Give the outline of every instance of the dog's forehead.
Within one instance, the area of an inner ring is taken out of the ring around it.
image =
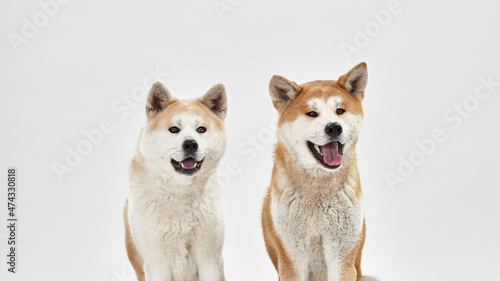
[[[172,116],[171,120],[173,125],[180,127],[192,127],[196,128],[203,125],[206,125],[207,121],[205,120],[203,115],[196,112],[180,112],[175,115]]]
[[[363,115],[362,105],[354,96],[350,94],[338,85],[337,81],[329,80],[319,80],[310,82],[300,85],[302,89],[295,99],[290,102],[281,114],[278,124],[279,125],[294,121],[303,116],[309,111],[322,111],[322,110],[334,112],[338,108],[342,108],[348,111],[350,115]]]
[[[324,109],[334,109],[338,107],[339,107],[343,100],[342,97],[338,96],[332,96],[328,97],[324,97],[322,98],[316,97],[310,98],[307,102],[307,103],[312,109],[316,111]]]
[[[303,89],[303,94],[302,101],[298,101],[310,106],[314,104],[318,106],[322,105],[329,109],[335,109],[341,107],[345,109],[349,109],[350,113],[358,114],[362,114],[362,104],[352,95],[339,86],[336,81],[327,81],[321,80],[306,83],[302,85]]]
[[[208,126],[222,129],[223,125],[221,120],[216,115],[211,112],[209,108],[197,99],[193,99],[191,100],[176,100],[168,104],[166,108],[157,117],[153,119],[152,129],[163,127],[177,126],[181,127],[184,126]]]
[[[302,91],[305,98],[310,99],[315,97],[322,98],[326,101],[331,97],[341,97],[346,94],[345,90],[344,90],[335,83],[337,81],[312,81],[314,82],[309,82],[302,85],[303,91]]]

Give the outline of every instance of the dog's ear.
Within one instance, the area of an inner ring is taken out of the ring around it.
[[[146,114],[149,120],[152,118],[165,109],[168,103],[174,100],[173,96],[170,93],[166,87],[160,82],[155,82],[152,86],[149,92],[147,100],[146,109]]]
[[[297,95],[301,90],[299,86],[294,82],[289,81],[283,77],[276,75],[274,75],[271,80],[269,86],[269,90],[273,103],[274,107],[281,113],[288,103],[292,101]]]
[[[358,99],[361,103],[364,97],[364,93],[367,83],[367,68],[366,63],[362,62],[357,65],[353,68],[347,73],[338,79],[338,84],[348,92]]]
[[[199,100],[203,103],[213,112],[221,119],[224,120],[226,116],[227,112],[227,98],[225,88],[223,84],[217,84],[207,91],[207,93],[202,97]]]

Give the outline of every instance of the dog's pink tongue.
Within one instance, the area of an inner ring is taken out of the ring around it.
[[[193,158],[190,157],[186,159],[181,162],[183,168],[186,169],[193,169],[195,166],[196,162],[197,161]]]
[[[320,146],[321,153],[322,153],[324,157],[324,161],[330,166],[336,166],[341,164],[342,160],[342,157],[343,156],[339,155],[337,145],[339,144],[336,142],[331,142],[323,146]]]

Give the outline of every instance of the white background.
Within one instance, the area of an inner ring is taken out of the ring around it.
[[[144,116],[144,100],[136,103],[127,116],[111,109],[112,104],[131,94],[148,75],[147,68],[158,68],[169,75],[161,80],[177,98],[199,97],[215,83],[225,83],[229,99],[229,111],[227,119],[228,149],[219,169],[223,173],[231,160],[239,164],[239,174],[230,176],[221,198],[225,214],[226,234],[224,253],[227,281],[278,280],[265,250],[260,225],[261,202],[271,176],[273,140],[267,138],[275,113],[266,88],[272,74],[279,74],[299,83],[320,79],[336,79],[360,61],[368,63],[369,80],[365,101],[365,123],[358,147],[359,163],[365,198],[368,230],[363,262],[364,273],[378,276],[385,281],[459,281],[500,280],[500,214],[498,174],[500,123],[500,87],[474,107],[472,96],[482,77],[500,81],[500,29],[498,1],[401,1],[400,13],[392,14],[390,22],[379,30],[373,29],[367,46],[361,46],[358,53],[348,57],[341,50],[342,43],[355,46],[356,27],[363,30],[375,22],[373,14],[387,8],[389,1],[299,1],[232,0],[232,10],[219,15],[211,0],[173,1],[70,1],[15,50],[9,39],[11,32],[21,36],[25,16],[30,22],[42,9],[37,1],[3,1],[0,11],[1,171],[4,184],[7,167],[17,166],[19,179],[18,210],[18,274],[8,274],[6,264],[0,263],[0,280],[134,280],[125,252],[122,209],[128,190],[127,169]],[[82,130],[95,130],[106,117],[112,120],[114,128],[93,151],[59,181],[51,166],[55,161],[64,164],[68,146],[73,149],[85,139]],[[436,128],[441,128],[447,136],[412,172],[392,188],[384,176],[389,172],[397,174],[402,160],[419,154],[415,141],[430,138]],[[444,120],[442,115],[466,99],[473,109],[461,124]],[[7,229],[0,227],[0,261],[5,261]],[[6,184],[0,193],[0,219],[6,217]],[[257,139],[258,149],[248,143],[252,137]]]

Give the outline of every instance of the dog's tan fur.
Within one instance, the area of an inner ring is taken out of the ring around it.
[[[296,157],[283,143],[279,137],[275,149],[274,165],[271,183],[264,200],[262,214],[262,227],[267,251],[278,273],[280,281],[303,281],[308,280],[315,281],[326,280],[311,269],[305,280],[300,279],[298,269],[285,245],[283,235],[288,236],[293,233],[279,233],[275,226],[280,224],[273,216],[273,211],[280,207],[274,203],[280,201],[283,196],[291,194],[300,201],[302,197],[318,205],[331,204],[327,201],[330,196],[339,193],[345,195],[352,204],[362,204],[362,191],[358,173],[355,149],[357,138],[352,145],[349,155],[345,155],[341,168],[334,172],[324,172],[312,173],[299,164]],[[340,77],[338,81],[316,81],[305,83],[300,86],[281,77],[276,78],[286,83],[292,93],[291,101],[278,99],[271,93],[274,105],[280,114],[278,129],[286,124],[290,123],[311,110],[307,102],[313,98],[326,99],[333,96],[342,97],[341,107],[353,114],[363,117],[363,109],[361,104],[364,94],[364,88],[360,91],[356,91],[357,83],[366,83],[366,79],[362,81],[352,81],[347,86],[346,81],[353,78],[351,74],[360,67],[367,68],[363,62],[345,75]],[[361,280],[362,276],[361,267],[361,257],[365,239],[365,224],[363,218],[361,227],[357,237],[345,237],[355,242],[349,244],[350,250],[344,259],[340,261],[340,281],[350,281]],[[325,222],[312,217],[308,225],[303,227],[320,229]],[[322,215],[322,211],[314,206],[304,206],[304,211]],[[299,223],[289,219],[288,223]],[[348,185],[353,188],[343,188]],[[333,281],[330,277],[327,281]]]

